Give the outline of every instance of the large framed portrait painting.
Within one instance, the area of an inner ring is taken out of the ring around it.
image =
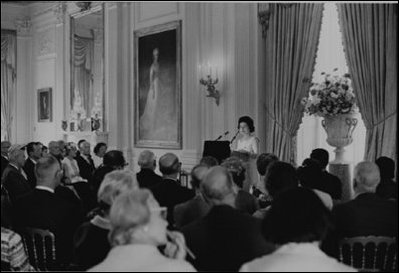
[[[181,87],[181,21],[176,21],[165,24],[146,28],[134,32],[134,41],[135,55],[134,62],[135,96],[135,147],[163,148],[178,149],[182,149],[182,123],[181,110],[182,106],[181,101],[182,94]]]
[[[51,122],[52,120],[52,88],[43,88],[38,90],[38,95],[37,93],[38,101],[38,121],[41,122]]]

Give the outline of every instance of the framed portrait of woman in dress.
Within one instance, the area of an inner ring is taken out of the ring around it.
[[[52,120],[52,88],[43,88],[38,90],[38,95],[37,93],[38,101],[38,121],[41,122],[51,122]]]
[[[182,98],[181,81],[181,21],[175,21],[166,24],[158,25],[138,30],[134,32],[134,54],[135,110],[135,146],[140,147],[159,148],[182,149],[182,106],[181,102]]]

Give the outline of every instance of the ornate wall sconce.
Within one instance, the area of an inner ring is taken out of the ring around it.
[[[217,105],[218,106],[220,102],[220,94],[219,90],[216,89],[216,85],[218,82],[217,72],[217,68],[214,68],[215,72],[216,72],[215,77],[216,78],[212,78],[212,66],[208,63],[204,68],[201,64],[199,67],[200,72],[201,76],[200,80],[200,84],[205,86],[208,93],[206,96],[215,98],[215,101]],[[205,73],[201,73],[203,72],[203,67],[205,71]]]

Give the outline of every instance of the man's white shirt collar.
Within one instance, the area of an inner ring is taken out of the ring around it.
[[[36,189],[47,191],[53,193],[55,193],[54,189],[51,188],[46,186],[42,186],[38,185],[37,187],[36,185]]]

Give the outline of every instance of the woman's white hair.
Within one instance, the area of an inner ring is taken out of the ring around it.
[[[110,217],[111,229],[109,235],[110,244],[113,246],[130,244],[132,239],[132,235],[137,228],[146,225],[150,220],[150,213],[149,202],[153,197],[151,191],[145,189],[129,192],[125,192],[118,196],[111,207]]]
[[[136,175],[131,171],[127,170],[116,170],[107,174],[104,178],[100,186],[98,193],[98,201],[107,204],[111,206],[118,195],[124,192],[128,192],[139,189],[138,183],[136,179]]]

